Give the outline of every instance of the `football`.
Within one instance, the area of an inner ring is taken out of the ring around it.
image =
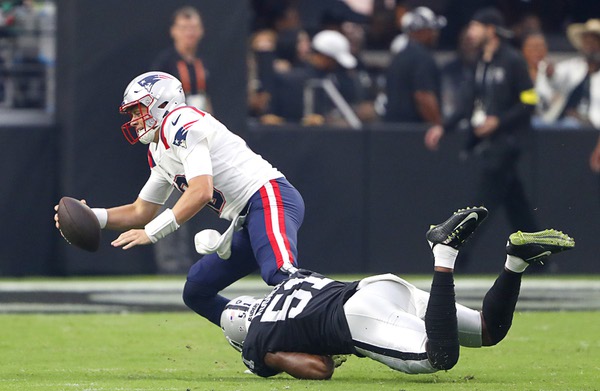
[[[63,236],[68,243],[87,251],[94,252],[98,250],[100,242],[101,230],[97,217],[89,207],[77,199],[69,197],[62,197],[59,203],[58,214],[60,229]]]

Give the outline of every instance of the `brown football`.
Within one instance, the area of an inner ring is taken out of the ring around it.
[[[69,197],[62,197],[59,203],[58,215],[61,233],[67,242],[86,251],[94,252],[98,250],[100,242],[101,230],[97,217],[89,207],[77,199]]]

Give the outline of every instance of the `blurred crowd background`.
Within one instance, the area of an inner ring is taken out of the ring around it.
[[[568,30],[570,26],[600,17],[600,6],[597,2],[575,1],[495,0],[449,1],[387,0],[287,0],[283,1],[255,0],[253,4],[254,15],[249,43],[249,116],[260,123],[273,125],[292,122],[314,125],[322,124],[352,126],[357,122],[427,122],[426,116],[410,112],[410,96],[397,106],[390,86],[395,80],[393,59],[399,56],[406,57],[402,41],[413,41],[431,51],[438,69],[429,71],[436,73],[442,116],[450,116],[459,102],[458,92],[466,73],[475,66],[479,53],[465,32],[476,11],[494,6],[503,18],[503,23],[510,35],[505,41],[520,51],[526,62],[540,99],[533,120],[534,126],[554,125],[557,121],[566,126],[590,126],[599,108],[584,101],[577,110],[563,112],[569,96],[581,80],[565,82],[565,74],[577,66],[572,59],[586,56],[585,51],[598,53],[598,48],[585,49],[569,38]],[[330,79],[353,110],[351,114],[327,100],[306,101],[307,79]],[[345,64],[334,59],[347,51],[356,61]],[[425,65],[417,57],[405,71]],[[405,81],[394,90],[411,88],[409,81]],[[433,14],[423,16],[419,7],[425,7]],[[592,26],[591,34],[600,38],[599,31]],[[438,26],[435,21],[441,17],[445,23]],[[328,64],[327,58],[335,60]]]
[[[0,1],[0,108],[35,108],[52,110],[54,106],[54,88],[55,82],[54,67],[55,63],[56,5],[54,1],[46,0],[38,1],[30,0]]]
[[[578,86],[564,76],[579,65],[575,59],[585,57],[584,49],[568,37],[569,25],[600,22],[600,3],[580,0],[469,0],[465,1],[389,0],[252,0],[248,36],[248,116],[251,122],[272,125],[291,123],[356,127],[363,123],[384,122],[427,122],[422,116],[394,113],[403,110],[388,106],[390,71],[393,59],[401,52],[403,40],[414,40],[430,50],[438,68],[441,115],[450,116],[456,107],[462,76],[476,62],[478,54],[465,33],[474,12],[486,7],[494,7],[503,15],[505,26],[513,34],[506,40],[523,54],[540,99],[533,120],[533,126],[553,125],[558,121],[565,127],[600,126],[600,119],[594,124],[595,112],[600,112],[596,102],[583,102],[569,114],[564,112],[570,93]],[[0,3],[0,108],[40,108],[53,111],[55,103],[56,21],[56,3],[52,0],[5,0]],[[192,94],[210,90],[210,59],[202,59],[204,30],[190,40],[191,57],[204,60],[201,77]],[[421,6],[433,11],[434,18],[444,18],[444,26],[436,26],[434,20],[416,20],[409,15]],[[328,79],[343,100],[335,100],[321,83]],[[435,37],[418,37],[427,30],[433,30]],[[591,32],[600,38],[600,27],[591,26]],[[345,54],[352,60],[345,64],[338,59]],[[163,66],[157,58],[149,67]],[[199,12],[200,28],[203,29],[202,16]],[[191,77],[197,77],[191,67]],[[423,65],[416,61],[414,67]]]

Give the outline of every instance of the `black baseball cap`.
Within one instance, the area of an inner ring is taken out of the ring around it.
[[[493,7],[487,7],[476,11],[470,21],[475,21],[485,25],[492,25],[496,28],[496,32],[498,36],[509,39],[514,37],[514,34],[510,30],[505,27],[505,23],[503,15],[501,14],[499,10]]]

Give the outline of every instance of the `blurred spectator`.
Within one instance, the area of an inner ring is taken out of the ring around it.
[[[340,0],[297,0],[299,14],[302,26],[309,34],[312,37],[322,30],[332,29],[344,22],[352,22],[361,24],[368,23],[369,19],[366,15],[356,12],[346,3]]]
[[[278,88],[279,83],[288,76],[304,75],[304,68],[309,66],[308,62],[311,51],[311,44],[310,39],[305,31],[293,28],[287,28],[279,31],[269,29],[256,32],[251,39],[250,46],[252,50],[249,59],[250,68],[249,83],[249,101],[250,115],[258,118],[262,117],[262,121],[269,124],[283,123],[285,118],[289,117],[285,113],[280,116],[273,115],[272,103],[276,108],[280,106],[277,102],[273,102],[272,97]]]
[[[591,19],[584,23],[573,24],[568,27],[567,34],[572,45],[580,52],[581,56],[563,61],[557,64],[552,72],[548,72],[549,81],[552,87],[563,99],[559,103],[556,112],[560,114],[558,117],[561,125],[566,126],[594,126],[600,129],[600,73],[597,72],[600,68],[600,19]]]
[[[551,86],[548,79],[548,74],[553,74],[553,64],[547,60],[548,48],[544,34],[540,31],[535,30],[533,31],[525,32],[521,34],[521,50],[527,64],[530,77],[533,83],[538,97],[538,101],[535,113],[532,119],[532,125],[537,127],[546,126],[552,124],[556,117],[554,113],[555,102],[560,98],[554,91]]]
[[[268,114],[263,115],[260,119],[262,123],[271,124],[281,124],[285,122],[301,122],[306,125],[320,125],[326,123],[332,125],[347,124],[345,106],[360,103],[363,95],[360,83],[353,71],[357,65],[357,59],[352,55],[348,39],[338,31],[326,30],[318,33],[312,40],[311,45],[312,50],[306,56],[303,50],[296,50],[307,60],[294,67],[287,68],[282,67],[276,68],[274,60],[270,67],[264,66],[273,72],[271,76],[265,76],[262,80],[272,80],[271,97]],[[338,95],[343,99],[341,107],[334,101]],[[325,91],[333,89],[334,98]],[[303,48],[305,44],[299,44],[296,49]],[[275,50],[275,45],[271,45],[273,55]],[[351,116],[356,116],[351,108]],[[269,54],[268,49],[263,55]],[[265,43],[264,48],[270,46]]]
[[[374,7],[375,0],[344,0],[345,3],[348,4],[351,9],[356,12],[363,15],[372,15]]]
[[[213,111],[207,93],[207,82],[209,74],[203,62],[197,55],[198,47],[204,35],[204,29],[200,13],[193,6],[184,6],[173,13],[170,34],[173,41],[173,46],[162,51],[153,62],[151,68],[169,73],[177,77],[182,83],[188,104],[207,111]]]
[[[311,38],[320,30],[332,29],[344,22],[368,23],[369,17],[361,12],[357,12],[344,1],[340,0],[253,0],[252,4],[255,16],[253,31],[258,31],[266,29],[273,29],[277,31],[288,28],[293,29],[302,29],[308,32]],[[286,26],[281,25],[282,20],[286,22]]]
[[[42,108],[45,104],[46,83],[45,76],[45,67],[40,58],[40,15],[33,0],[24,0],[12,10],[14,19],[12,26],[12,30],[15,37],[15,48],[11,73],[14,80],[14,86],[13,107],[24,108]]]
[[[310,39],[307,33],[302,29],[298,10],[294,1],[254,1],[255,12],[262,12],[262,17],[258,18],[257,29],[250,38],[250,50],[248,58],[249,73],[248,82],[248,100],[249,114],[251,118],[263,118],[263,122],[273,124],[283,122],[282,118],[270,115],[273,91],[275,87],[275,79],[278,73],[291,73],[295,67],[304,67],[310,48]]]
[[[484,8],[473,15],[467,31],[467,38],[477,46],[481,54],[469,83],[465,83],[462,89],[464,95],[461,101],[462,107],[446,121],[445,128],[452,130],[464,118],[469,119],[470,131],[465,153],[477,167],[479,176],[477,192],[474,204],[494,209],[504,206],[512,229],[532,232],[537,230],[537,225],[518,170],[517,163],[520,155],[526,144],[526,137],[529,133],[531,116],[537,101],[535,91],[524,60],[520,53],[502,40],[513,36],[505,27],[502,15],[495,8]],[[430,149],[436,149],[444,132],[443,128],[435,125],[426,132],[425,145]],[[467,265],[466,258],[462,265]]]
[[[571,59],[557,65],[552,80],[558,86],[562,85],[564,89],[570,89],[564,111],[564,116],[572,118],[579,124],[583,126],[592,126],[600,130],[600,19],[591,19],[583,24],[573,24],[569,26],[567,31],[569,39],[575,48],[579,50],[583,57]],[[590,167],[595,173],[600,173],[600,136],[589,160]]]
[[[441,72],[442,76],[442,109],[444,118],[453,115],[457,108],[456,105],[461,96],[460,93],[465,83],[470,79],[479,56],[479,50],[471,40],[467,39],[466,34],[467,28],[461,32],[458,42],[457,50],[454,58],[446,63],[442,68]]]
[[[368,122],[373,122],[379,118],[374,106],[374,102],[381,90],[378,80],[381,76],[381,69],[378,67],[370,66],[363,61],[361,54],[364,49],[366,44],[366,31],[363,25],[351,22],[344,22],[341,26],[340,30],[348,39],[350,43],[350,51],[357,60],[357,65],[353,72],[359,85],[358,90],[357,103],[354,107],[359,118],[363,121]]]
[[[522,45],[525,37],[529,35],[533,32],[542,32],[542,24],[541,20],[539,16],[532,13],[526,13],[521,16],[519,20],[511,29],[514,35],[513,40]]]
[[[440,29],[446,25],[445,17],[437,16],[427,7],[419,7],[404,14],[400,22],[404,34],[392,42],[392,49],[394,56],[386,72],[386,88],[387,102],[384,118],[386,122],[418,122],[441,126],[442,120],[440,104],[441,98],[440,94],[441,84],[440,71],[430,50],[435,46]]]
[[[371,14],[366,33],[366,47],[371,50],[388,50],[390,43],[397,33],[396,22],[401,16],[396,15],[396,10],[400,9],[400,6],[396,6],[395,1],[390,1],[376,0],[373,5],[373,10]]]

